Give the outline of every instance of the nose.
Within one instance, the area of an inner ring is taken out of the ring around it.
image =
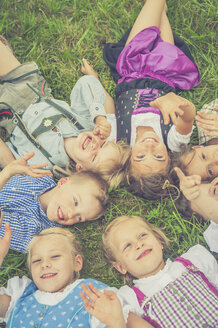
[[[100,146],[98,142],[94,136],[92,139],[91,148],[93,151],[97,150],[99,147]]]
[[[148,142],[144,144],[144,150],[147,152],[152,152],[155,148],[156,144],[155,146],[155,143],[151,142]]]
[[[52,267],[51,266],[51,263],[49,259],[44,259],[43,261],[42,259],[41,266],[43,269],[48,268]]]
[[[137,250],[143,247],[144,245],[144,241],[142,240],[137,240],[136,244],[136,248]]]

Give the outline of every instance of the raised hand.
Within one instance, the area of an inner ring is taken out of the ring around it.
[[[177,167],[174,168],[174,169],[180,181],[180,189],[185,197],[186,199],[190,201],[195,199],[199,196],[200,192],[200,190],[199,186],[201,183],[201,178],[199,175],[185,176],[181,169]]]
[[[109,122],[107,121],[106,117],[102,116],[97,116],[95,120],[96,125],[93,131],[94,135],[97,135],[103,140],[107,139],[110,135],[111,131],[111,126]]]
[[[42,169],[47,166],[47,163],[37,164],[29,166],[28,164],[28,160],[32,158],[34,156],[34,152],[30,152],[22,157],[10,163],[5,167],[3,171],[8,173],[10,177],[16,174],[24,174],[29,175],[33,177],[52,176],[52,174],[50,170],[48,170]]]
[[[108,328],[125,328],[126,326],[123,315],[121,304],[117,296],[113,291],[105,290],[102,292],[95,288],[92,283],[88,283],[88,287],[84,284],[80,285],[84,292],[79,293],[82,299],[86,310],[92,315],[102,322],[106,324]]]
[[[196,116],[197,126],[203,129],[204,129],[206,135],[217,137],[218,137],[218,115],[215,113],[210,113],[212,114],[207,113],[203,113],[199,111]],[[215,111],[218,112],[218,108],[216,108]]]
[[[12,231],[8,222],[7,224],[6,222],[5,227],[5,233],[3,238],[0,238],[0,265],[1,265],[3,261],[9,250],[11,235],[12,235]]]
[[[163,116],[165,126],[166,125],[170,123],[170,117],[172,121],[175,126],[177,125],[177,118],[180,117],[186,122],[189,122],[193,120],[195,115],[195,108],[194,104],[186,99],[171,92],[163,96],[158,98],[150,103],[150,106],[158,108],[161,112]]]

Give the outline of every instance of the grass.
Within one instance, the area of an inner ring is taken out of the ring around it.
[[[80,71],[81,59],[85,57],[94,64],[102,82],[111,95],[114,96],[115,83],[111,79],[109,70],[103,60],[102,53],[105,42],[118,41],[127,28],[132,25],[144,1],[116,0],[110,1],[104,0],[1,0],[0,23],[0,34],[4,35],[10,42],[18,58],[22,63],[28,61],[36,61],[51,87],[56,98],[68,100],[72,88],[81,75]],[[103,259],[100,247],[101,235],[108,223],[116,217],[123,214],[141,215],[156,225],[165,229],[166,234],[171,241],[170,247],[165,251],[165,256],[172,258],[185,252],[188,248],[197,243],[205,244],[202,234],[208,224],[199,223],[194,216],[190,221],[180,216],[174,205],[172,200],[156,202],[147,201],[135,197],[127,192],[123,187],[111,192],[111,205],[102,219],[95,222],[76,225],[71,229],[77,236],[84,247],[85,263],[82,273],[82,277],[90,276],[111,285],[118,287],[122,285],[122,278],[116,273],[110,269]],[[208,0],[176,1],[168,0],[168,15],[174,32],[183,38],[189,46],[201,72],[201,82],[193,91],[183,92],[183,96],[194,102],[199,110],[204,103],[210,102],[217,96],[215,88],[217,80],[216,69],[217,58],[216,37],[216,0]],[[25,255],[10,251],[1,268],[0,275],[0,285],[5,286],[8,279],[16,275],[22,276],[28,274],[25,265]],[[191,140],[194,145],[198,142],[196,130]]]

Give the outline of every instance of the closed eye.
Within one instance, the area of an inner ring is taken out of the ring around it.
[[[201,155],[203,160],[207,159],[206,158],[205,154],[203,152],[202,155]]]
[[[50,257],[52,258],[58,258],[62,255],[54,255],[52,256]]]
[[[210,168],[208,168],[208,171],[209,177],[213,177],[213,170]]]
[[[131,243],[128,243],[124,246],[123,251],[124,251],[128,249],[131,245]]]
[[[41,259],[37,259],[33,261],[32,260],[32,264],[36,263],[41,261]]]
[[[146,237],[148,235],[145,233],[141,233],[139,237],[140,238]]]

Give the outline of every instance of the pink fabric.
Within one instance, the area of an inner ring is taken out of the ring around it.
[[[139,32],[122,51],[118,59],[116,68],[117,68],[118,73],[123,77],[117,82],[120,83],[124,81],[128,82],[138,78],[144,78],[148,77],[162,81],[174,87],[177,87],[181,89],[188,90],[196,86],[200,80],[200,75],[196,64],[191,61],[181,50],[174,45],[163,41],[160,36],[160,31],[158,27],[152,26]]]

